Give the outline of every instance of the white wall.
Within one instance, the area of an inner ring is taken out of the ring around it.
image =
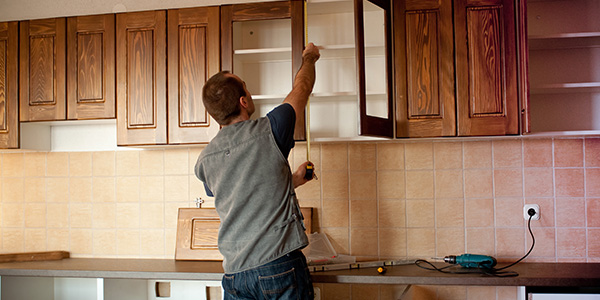
[[[107,13],[128,12],[172,8],[191,7],[206,6],[247,2],[263,2],[271,0],[0,0],[0,22],[5,21],[15,21],[55,17],[87,15]]]

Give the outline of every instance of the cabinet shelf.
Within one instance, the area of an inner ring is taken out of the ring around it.
[[[255,62],[278,61],[291,61],[291,47],[281,47],[277,48],[267,48],[245,49],[240,49],[234,50],[234,59],[239,60],[242,62]]]
[[[235,59],[239,59],[242,61],[257,61],[255,62],[273,60],[291,60],[291,47],[281,47],[279,48],[267,48],[245,49],[238,49],[234,50]],[[321,53],[322,57],[332,58],[355,57],[355,45],[351,44],[334,44],[332,45],[317,45]],[[384,45],[365,45],[365,55],[368,57],[373,57],[382,56],[381,54],[384,48]]]
[[[311,94],[310,98],[319,101],[319,99],[338,98],[344,100],[356,100],[357,94],[354,92],[318,92]],[[260,94],[258,95],[252,95],[253,100],[256,100],[265,102],[269,102],[269,100],[277,100],[282,101],[288,94]],[[385,93],[379,93],[373,92],[375,93],[367,93],[367,95],[385,95]]]
[[[561,49],[583,48],[592,47],[600,47],[600,32],[574,32],[570,33],[561,33],[542,35],[532,35],[528,37],[529,49],[532,50]]]
[[[530,90],[531,94],[546,94],[569,93],[580,93],[585,92],[596,93],[600,92],[600,82],[576,82],[572,83],[563,83],[543,84],[535,86],[532,86]]]

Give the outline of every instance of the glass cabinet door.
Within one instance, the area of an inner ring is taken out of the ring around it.
[[[393,109],[391,61],[391,34],[390,30],[391,18],[390,2],[379,0],[355,0],[356,32],[356,47],[359,82],[358,89],[360,112],[360,124],[359,135],[365,135],[389,137],[393,137]]]

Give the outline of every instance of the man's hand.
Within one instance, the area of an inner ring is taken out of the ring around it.
[[[313,43],[309,43],[305,48],[303,51],[302,58],[303,58],[303,62],[315,63],[320,57],[320,53],[318,48]]]
[[[302,185],[311,180],[313,178],[307,179],[305,177],[306,172],[308,164],[313,166],[313,173],[314,171],[314,166],[311,162],[307,161],[306,161],[298,167],[296,171],[292,174],[292,179],[294,187],[295,188]]]

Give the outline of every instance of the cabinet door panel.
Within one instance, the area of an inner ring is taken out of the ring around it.
[[[65,74],[66,69],[65,26],[65,18],[50,19],[26,21],[21,22],[20,57],[20,115],[21,121],[43,121],[64,120],[66,116],[66,97]]]
[[[208,143],[216,134],[220,128],[217,122],[210,117],[202,102],[202,88],[209,77],[219,71],[220,48],[219,43],[219,7],[204,7],[198,8],[171,10],[168,12],[169,28],[168,56],[169,60],[168,68],[169,94],[168,105],[169,127],[168,140],[170,144],[189,143]]]
[[[19,148],[19,134],[18,111],[18,22],[6,22],[0,24],[0,148],[5,149],[10,149]]]
[[[393,85],[392,68],[391,17],[392,13],[390,1],[362,0],[354,0],[356,35],[356,55],[358,70],[359,116],[360,120],[359,135],[374,136],[393,138]]]
[[[117,15],[117,145],[123,145],[166,144],[166,138],[166,11],[153,11],[151,12],[128,13]]]
[[[115,118],[115,50],[114,45],[115,35],[114,14],[107,15],[74,17],[67,19],[67,106],[67,119],[92,119]]]
[[[452,12],[451,1],[400,1],[394,8],[396,53],[395,57],[396,77],[397,127],[397,137],[404,137],[456,136],[453,51]]]
[[[456,66],[457,70],[458,124],[458,130],[460,136],[518,134],[518,103],[516,53],[516,39],[514,5],[514,1],[507,0],[489,1],[473,1],[457,0],[455,10],[456,49],[457,53]]]

